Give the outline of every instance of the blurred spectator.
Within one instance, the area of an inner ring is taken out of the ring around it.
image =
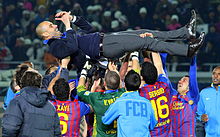
[[[15,47],[13,47],[12,51],[13,55],[17,55],[13,58],[13,61],[24,61],[28,59],[26,55],[27,46],[26,48],[25,45],[25,39],[22,37],[20,37],[16,39],[16,42]],[[28,44],[28,40],[26,40],[26,44]]]
[[[153,29],[158,30],[165,30],[165,28],[166,30],[165,25],[159,17],[158,14],[154,14],[153,17]]]
[[[99,22],[101,21],[100,16],[101,18],[102,6],[100,5],[94,5],[93,8],[94,12],[93,15],[94,13],[93,20]]]
[[[71,0],[61,0],[58,8],[62,10],[71,11],[73,7],[71,6],[76,5],[72,3],[74,2]],[[76,13],[74,12],[73,12],[74,14]]]
[[[206,41],[209,42],[210,42],[217,46],[220,42],[220,33],[216,32],[216,30],[215,26],[211,25],[209,27],[209,32],[206,36]]]
[[[94,30],[94,32],[100,32],[102,29],[102,27],[98,22],[94,21],[90,24],[93,26]]]
[[[14,17],[12,17],[14,16],[10,17],[8,24],[7,26],[6,24],[6,28],[5,26],[4,30],[6,33],[6,35],[10,35],[13,34],[14,30],[19,27],[21,26],[16,22],[16,21]]]
[[[31,2],[27,0],[23,0],[23,8],[27,10],[32,11],[33,10],[33,6]]]
[[[83,16],[83,10],[80,5],[79,3],[75,3],[73,6],[73,8],[72,13],[77,16]],[[71,1],[69,0],[64,0],[66,1]],[[69,3],[70,3],[71,2],[69,2]]]
[[[213,24],[217,23],[217,19],[218,19],[214,10],[212,10],[208,12],[208,16],[206,20],[206,23],[208,23],[212,25],[215,25]]]
[[[38,8],[38,12],[35,19],[35,24],[37,25],[41,22],[47,20],[47,19],[49,16],[49,14],[48,14],[46,6],[42,5],[41,4]]]
[[[105,11],[102,18],[101,23],[103,27],[103,32],[109,32],[111,29],[111,20],[112,22],[111,13],[112,15],[111,11]]]
[[[36,33],[32,33],[35,31],[36,27],[36,25],[34,21],[31,21],[27,27],[26,36],[32,39],[33,39],[37,38]]]
[[[90,23],[91,22],[95,20],[94,17],[95,19],[94,11],[94,7],[90,5],[90,6],[87,7],[87,19]]]
[[[218,4],[216,10],[216,16],[218,21],[220,21],[220,4]]]
[[[0,39],[0,62],[5,61],[11,61],[13,57],[10,50],[6,45],[4,40],[2,39]],[[9,65],[8,64],[0,63],[0,69],[5,69],[9,68]]]
[[[119,19],[122,15],[121,11],[115,11],[114,16],[115,19]]]
[[[28,55],[29,61],[34,62],[42,62],[43,60],[43,58],[45,50],[46,47],[44,46],[42,46],[42,42],[38,39],[34,39],[27,51],[26,53],[27,57]]]
[[[119,17],[120,27],[120,31],[124,31],[128,29],[129,27],[130,26],[126,16],[124,15],[123,15]]]
[[[181,17],[179,20],[179,21],[181,25],[185,24],[183,25],[187,24],[189,19],[191,15],[192,4],[191,3],[189,0],[179,0],[178,3],[177,10],[176,8],[177,14],[180,18]]]
[[[11,31],[13,31],[9,36],[7,40],[8,42],[8,44],[7,44],[11,51],[12,51],[13,55],[17,55],[13,53],[14,48],[16,44],[16,39],[23,36],[23,34],[24,36],[23,31],[21,27],[17,27],[13,30]],[[6,37],[7,39],[7,34]]]
[[[201,60],[202,60],[201,64],[209,62],[211,63],[215,63],[216,61],[216,63],[220,60],[215,59],[219,57],[218,52],[215,51],[218,51],[217,44],[215,47],[214,44],[212,42],[208,41],[206,45],[205,47],[204,45],[204,49],[200,50],[199,55],[198,55]]]
[[[139,9],[139,12],[138,23],[141,29],[152,29],[153,27],[152,20],[153,20],[149,15],[148,17],[147,10],[145,7],[143,7]]]
[[[112,32],[116,32],[119,31],[120,27],[119,25],[119,21],[117,20],[113,20],[111,23],[111,28]]]
[[[3,30],[4,28],[4,27],[6,20],[5,20],[3,8],[0,6],[0,30]]]
[[[27,30],[27,28],[32,20],[33,20],[33,17],[31,17],[31,12],[27,10],[25,10],[22,12],[21,25],[24,32],[25,34]]]
[[[171,3],[167,0],[161,0],[157,3],[155,12],[159,15],[160,18],[164,19],[166,15],[166,14],[170,14],[170,9],[171,11],[172,7]]]
[[[138,7],[137,2],[136,0],[125,0],[127,1],[122,1],[121,4],[122,13],[123,13],[127,16],[130,26],[130,27],[134,27],[138,25],[140,24],[136,21],[136,17],[137,19],[139,12],[139,8],[141,7]]]
[[[167,27],[168,30],[175,30],[181,27],[181,24],[179,22],[179,17],[176,15],[172,15],[171,18],[171,25],[170,23]]]

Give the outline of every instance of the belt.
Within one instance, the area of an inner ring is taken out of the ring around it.
[[[99,33],[100,39],[100,45],[99,43],[100,51],[100,56],[103,56],[104,51],[103,50],[103,43],[104,33]]]

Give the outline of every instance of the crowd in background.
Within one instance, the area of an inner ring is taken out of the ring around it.
[[[118,0],[51,0],[40,0],[36,1],[32,0],[8,0],[6,1],[0,0],[0,27],[1,31],[0,36],[0,61],[24,61],[28,60],[34,62],[55,62],[55,60],[47,51],[47,47],[42,45],[42,41],[37,38],[35,31],[36,26],[42,21],[47,20],[54,22],[59,25],[60,29],[65,27],[59,22],[54,21],[54,14],[63,10],[70,11],[75,15],[79,15],[84,17],[94,26],[94,31],[98,31],[107,33],[128,30],[140,29],[143,28],[157,30],[175,30],[187,24],[191,14],[191,9],[196,9],[198,16],[198,32],[205,31],[207,35],[205,43],[198,55],[198,63],[217,62],[220,57],[217,53],[218,49],[218,40],[220,29],[220,4],[205,0],[200,0],[200,5],[197,4],[198,0]],[[55,71],[50,74],[50,70],[45,74],[44,79],[40,73],[35,70],[27,70],[32,68],[28,65],[20,66],[17,68],[21,73],[17,71],[11,82],[9,89],[13,96],[9,99],[14,101],[9,106],[3,118],[3,134],[11,134],[6,130],[10,124],[20,127],[21,122],[26,124],[19,133],[25,132],[35,133],[39,136],[47,131],[56,131],[55,136],[60,134],[58,125],[59,121],[54,122],[58,130],[52,128],[48,130],[48,127],[55,127],[50,125],[57,116],[53,119],[43,118],[37,114],[32,114],[35,109],[39,110],[37,105],[32,106],[32,101],[36,101],[36,99],[28,100],[24,103],[21,103],[22,108],[16,106],[16,101],[24,101],[29,98],[26,94],[33,94],[32,89],[27,88],[32,87],[39,88],[39,93],[47,94],[45,98],[50,97],[58,102],[61,101],[78,102],[77,94],[83,100],[91,105],[95,114],[99,111],[95,108],[105,108],[98,106],[92,102],[98,102],[99,96],[95,96],[108,94],[107,92],[101,93],[91,93],[87,91],[89,89],[85,80],[88,78],[90,68],[81,72],[80,79],[84,82],[79,81],[79,87],[74,91],[74,95],[69,96],[70,92],[77,86],[76,82],[71,90],[66,80],[58,79],[62,74],[62,60],[61,63],[61,69],[55,68]],[[190,81],[192,77],[188,76],[183,76],[188,78],[186,90],[183,96],[179,93],[173,97],[171,101],[181,101],[176,104],[174,102],[172,106],[173,116],[179,116],[174,113],[176,109],[185,112],[184,108],[189,108],[189,112],[190,116],[186,116],[185,119],[179,119],[182,121],[187,120],[194,124],[188,128],[181,128],[182,133],[187,129],[194,129],[195,125],[195,109],[190,107],[198,104],[198,87],[195,95],[189,101],[185,97],[186,93],[191,89],[190,84],[198,86]],[[208,116],[211,118],[209,125],[213,125],[219,127],[216,123],[213,122],[212,115],[218,120],[218,115],[219,110],[217,106],[210,105],[208,101],[210,107],[216,108],[216,113],[206,116],[206,112],[202,112],[200,118],[204,123],[208,121]],[[219,81],[219,67],[212,72],[213,84],[209,89],[213,91],[218,90]],[[103,88],[104,85],[100,78],[99,84],[94,83],[90,84],[92,92],[93,85],[97,85],[96,90],[105,91],[112,91],[119,95],[118,88]],[[7,116],[19,118],[13,114],[21,116],[24,114],[31,117],[36,128],[31,132],[32,128],[25,128],[29,126],[29,120],[24,119],[24,122],[19,119],[15,120]],[[66,91],[66,98],[61,98],[64,96],[56,94],[56,89],[54,85],[61,89]],[[173,57],[168,61],[177,62],[188,62],[185,58]],[[162,111],[163,107],[169,104],[158,104],[161,117],[165,115]],[[158,96],[163,92],[152,89],[151,96]],[[108,106],[116,100],[115,95],[103,105]],[[6,69],[10,67],[7,63],[1,62],[0,69]],[[161,76],[165,76],[162,67],[162,63],[158,64],[158,60],[153,62],[160,66]],[[80,128],[81,115],[76,120],[78,133]],[[102,74],[97,74],[91,75],[91,81],[95,82],[99,80],[94,76],[98,76]],[[218,134],[219,129],[211,128],[206,130],[207,134],[215,129],[214,133]],[[68,109],[57,104],[57,110],[63,111]],[[102,124],[101,117],[107,109],[106,108],[99,117],[99,124]],[[61,87],[63,81],[64,81],[68,88],[67,90]],[[131,60],[139,61],[137,56],[131,56]],[[159,126],[170,122],[169,120],[164,122],[158,122]],[[41,84],[46,86],[47,91],[41,90]],[[32,83],[32,76],[40,77],[35,79],[36,83]],[[94,129],[93,133],[88,130],[88,135],[96,134]],[[213,101],[211,104],[219,104],[213,99],[209,99]],[[47,114],[54,115],[55,109],[51,113],[43,112]],[[156,79],[158,70],[154,67]],[[166,114],[169,114],[169,107],[166,107]],[[47,76],[51,76],[49,80],[44,81]],[[63,69],[67,70],[68,61]],[[138,69],[133,69],[140,73],[140,69],[138,65]],[[4,103],[4,109],[10,101]],[[67,131],[66,128],[61,128],[62,132]],[[37,92],[35,97],[40,97]],[[63,127],[64,122],[60,119]],[[185,114],[178,111],[180,115]],[[194,130],[190,135],[195,134]],[[166,83],[167,87],[169,85],[171,83]],[[112,125],[115,129],[114,121]],[[184,102],[185,107],[181,106]],[[127,69],[129,64],[127,60]],[[148,84],[145,80],[145,86]],[[217,97],[218,94],[212,94]],[[48,107],[52,108],[50,103]],[[88,105],[86,110],[90,109]],[[136,116],[137,112],[133,111]],[[53,80],[51,75],[55,77]],[[46,98],[44,101],[48,103]],[[140,109],[142,113],[144,109]],[[203,118],[203,114],[207,117]],[[114,66],[115,70],[118,67]],[[21,110],[21,113],[16,113]],[[42,120],[45,123],[41,124]],[[57,81],[62,83],[56,83]]]
[[[54,14],[61,10],[70,11],[75,15],[79,15],[84,17],[95,27],[94,31],[98,31],[107,33],[119,31],[146,28],[144,29],[163,30],[174,30],[186,25],[190,17],[190,13],[191,9],[195,9],[198,14],[198,31],[205,31],[207,35],[205,45],[200,51],[198,57],[198,64],[210,62],[211,63],[216,63],[220,58],[218,51],[219,47],[220,17],[220,4],[211,1],[199,0],[199,4],[197,4],[198,0],[37,0],[39,1],[31,0],[0,0],[0,61],[27,61],[25,60],[50,63],[54,61],[47,53],[47,47],[42,45],[42,41],[39,40],[35,32],[36,25],[45,20],[49,20],[54,22]],[[186,62],[186,60],[179,57],[173,57],[169,60],[173,62]],[[0,69],[8,68],[8,66],[4,64],[0,64]],[[60,24],[60,22],[56,22],[56,24]],[[60,25],[61,29],[64,26]]]

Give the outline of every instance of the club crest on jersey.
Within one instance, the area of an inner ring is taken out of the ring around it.
[[[194,103],[193,100],[189,100],[188,103],[191,105]]]
[[[91,93],[88,91],[87,91],[83,94],[87,96]]]

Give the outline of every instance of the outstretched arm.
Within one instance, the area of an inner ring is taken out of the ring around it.
[[[191,60],[190,68],[189,73],[190,78],[189,85],[190,91],[190,95],[194,100],[195,104],[196,102],[196,105],[199,100],[199,91],[197,79],[197,67],[196,58],[198,57],[194,56]]]
[[[57,69],[58,72],[54,78],[53,78],[49,84],[48,89],[47,87],[48,91],[50,91],[52,95],[54,95],[53,88],[53,87],[55,83],[60,77],[66,79],[64,80],[68,81],[69,71],[66,72],[68,73],[61,73],[63,68],[67,69],[67,66],[70,60],[70,57],[68,57],[66,58],[61,60],[60,63],[61,63],[58,70]]]
[[[113,105],[112,103],[106,112],[105,113],[103,117],[102,115],[102,121],[103,123],[108,125],[112,123],[118,116],[119,118],[119,109],[118,111],[119,107],[117,100],[115,103],[114,101]]]
[[[40,88],[44,88],[47,89],[50,83],[55,76],[56,78],[56,76],[59,72],[60,70],[60,76],[58,77],[63,78],[66,80],[68,80],[69,72],[67,68],[67,66],[70,60],[70,57],[67,57],[61,60],[61,64],[59,64],[59,69],[58,69],[50,74],[44,76],[42,82],[42,87]]]
[[[172,94],[173,91],[175,91],[172,87],[171,83],[164,71],[162,61],[159,53],[152,52],[152,56],[155,67],[157,68],[159,78],[158,76],[158,80],[163,82],[167,84],[169,86],[171,94]]]
[[[160,53],[160,55],[163,67],[164,72],[167,78],[168,78],[169,86],[171,90],[171,92],[172,92],[175,93],[173,92],[177,93],[177,92],[173,87],[171,82],[168,77],[168,74],[166,66],[166,61],[168,54],[166,53]]]
[[[139,52],[137,51],[133,52],[132,52],[130,56],[132,61],[132,69],[138,73],[140,74],[140,70],[139,57],[138,59],[139,55]]]
[[[153,62],[156,68],[157,68],[158,76],[162,74],[165,74],[162,63],[159,53],[153,52],[152,51],[152,56]]]
[[[129,60],[130,56],[130,54],[127,54],[124,58],[121,65],[119,72],[120,77],[123,82],[125,76],[128,69]]]
[[[89,104],[91,103],[90,98],[91,92],[89,91],[87,91],[86,87],[85,83],[86,85],[87,70],[91,68],[91,64],[90,66],[88,61],[87,61],[84,66],[81,72],[80,77],[77,88],[77,94],[80,98],[80,99],[86,103],[90,103]]]

